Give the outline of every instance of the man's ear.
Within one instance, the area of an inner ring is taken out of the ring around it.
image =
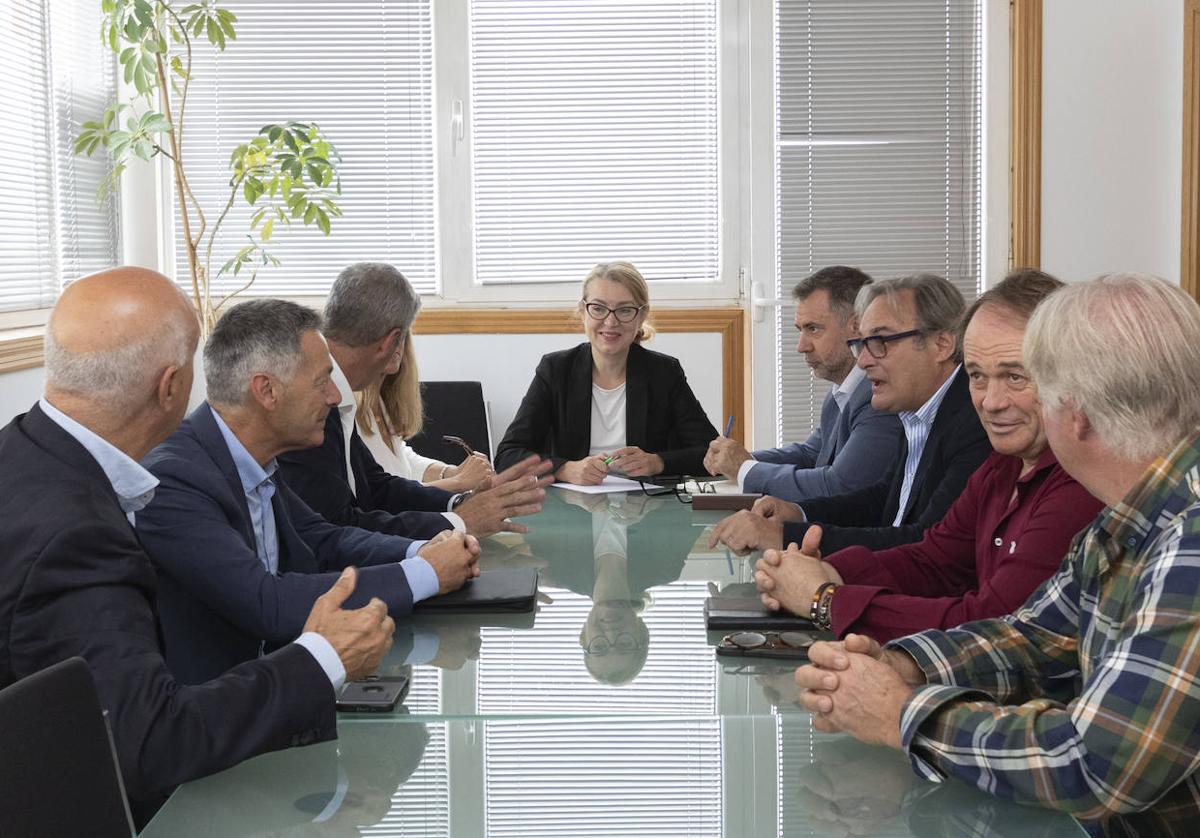
[[[249,385],[251,396],[265,409],[269,411],[275,410],[282,395],[280,382],[272,376],[264,372],[258,372],[251,377]]]
[[[957,337],[955,333],[948,331],[938,331],[933,337],[933,342],[935,346],[937,358],[939,362],[949,361],[953,358],[957,350]]]
[[[180,367],[171,364],[163,370],[158,379],[156,390],[156,397],[160,408],[166,410],[181,397],[185,400],[190,397],[190,392],[181,394],[183,384]]]
[[[860,328],[860,323],[858,313],[853,313],[845,322],[845,326],[847,333],[850,338],[856,338],[861,337]]]
[[[1071,432],[1074,438],[1079,441],[1084,441],[1094,435],[1095,431],[1087,414],[1072,404],[1069,403],[1063,406],[1070,411],[1070,426]]]
[[[375,358],[378,360],[389,358],[399,350],[402,346],[405,334],[405,330],[397,327],[390,330],[377,342],[375,352]]]

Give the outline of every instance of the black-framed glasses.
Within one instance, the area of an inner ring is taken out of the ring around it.
[[[457,446],[463,450],[469,456],[474,455],[475,451],[463,438],[452,435],[443,435],[442,438],[443,441]]]
[[[855,359],[859,357],[864,347],[873,358],[880,359],[886,357],[889,343],[923,335],[926,331],[922,329],[915,329],[893,334],[875,335],[847,340],[847,345]]]
[[[717,494],[715,482],[701,481],[686,475],[681,475],[678,481],[668,478],[670,482],[665,485],[655,484],[648,484],[641,479],[637,479],[643,493],[649,496],[672,494],[682,503],[691,503],[695,494]]]
[[[600,302],[588,302],[584,300],[584,307],[588,315],[595,320],[601,321],[606,320],[610,313],[614,315],[617,321],[624,324],[632,322],[646,306],[620,306],[616,308],[611,308]]]
[[[743,649],[757,649],[761,648],[776,649],[807,649],[817,640],[812,635],[802,632],[793,631],[775,632],[744,631],[724,636],[722,644],[731,645]]]

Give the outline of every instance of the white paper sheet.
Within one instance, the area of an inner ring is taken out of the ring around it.
[[[608,475],[599,485],[580,485],[568,483],[553,483],[552,487],[588,494],[600,494],[616,492],[641,491],[641,486],[636,480]]]

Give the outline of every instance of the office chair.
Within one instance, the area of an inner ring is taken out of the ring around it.
[[[82,658],[73,657],[25,678],[0,691],[0,836],[131,836],[134,830],[109,729],[91,672]]]
[[[480,381],[429,381],[421,383],[425,419],[421,433],[408,441],[409,446],[419,454],[453,464],[461,462],[465,455],[461,448],[442,439],[442,435],[454,435],[462,438],[475,450],[492,458],[490,424]]]

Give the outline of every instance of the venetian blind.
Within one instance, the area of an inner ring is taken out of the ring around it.
[[[470,13],[472,183],[475,280],[481,284],[550,281],[579,282],[595,262],[630,259],[650,281],[716,280],[718,260],[717,64],[717,12],[715,0],[704,2],[569,2],[547,4],[539,0],[471,0]]]
[[[82,122],[98,118],[115,91],[114,58],[99,41],[100,4],[71,5],[40,0],[9,0],[0,7],[0,121],[6,128],[6,174],[0,182],[0,311],[52,306],[65,282],[117,263],[117,199],[111,193],[98,200],[97,190],[109,170],[102,151],[93,158],[77,158],[72,154],[73,140]]]
[[[269,249],[283,265],[261,271],[251,295],[325,294],[339,271],[351,263],[364,260],[388,261],[400,269],[420,292],[436,292],[432,99],[432,0],[394,0],[386,3],[351,0],[243,0],[237,4],[237,38],[220,54],[205,43],[196,45],[185,137],[185,162],[191,184],[211,224],[228,198],[229,155],[237,145],[252,138],[263,125],[290,120],[317,122],[342,155],[342,218],[333,219],[330,237],[296,223],[289,231],[277,225]],[[251,213],[239,196],[213,255],[213,272],[245,242]],[[188,277],[188,265],[177,218],[175,263],[179,278]],[[224,294],[242,285],[243,277],[224,277],[213,286]]]
[[[777,82],[777,296],[788,299],[794,282],[831,263],[854,265],[880,280],[921,270],[943,274],[971,300],[979,288],[981,268],[981,0],[807,0],[778,4],[776,34]],[[777,316],[777,396],[780,442],[802,440],[816,423],[827,384],[814,381],[802,357],[796,353],[792,306],[784,305]]]

